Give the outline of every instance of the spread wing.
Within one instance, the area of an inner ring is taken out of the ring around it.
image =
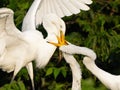
[[[11,46],[15,46],[16,45],[24,42],[24,40],[22,34],[16,27],[14,23],[13,16],[13,11],[11,9],[5,8],[0,8],[0,54],[2,54],[3,53],[5,48],[7,47],[8,48]]]
[[[90,0],[41,0],[41,2],[39,6],[38,10],[36,14],[36,25],[41,24],[43,16],[44,16],[49,13],[54,13],[60,17],[69,16],[73,14],[77,14],[82,10],[86,11],[89,10],[89,6],[88,8],[87,4],[91,4],[93,2]]]

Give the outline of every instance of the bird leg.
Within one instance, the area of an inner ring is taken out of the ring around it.
[[[34,81],[33,77],[34,77],[33,71],[33,67],[32,62],[31,62],[27,64],[26,67],[30,77],[32,86],[32,90],[35,90]]]
[[[21,61],[17,61],[15,67],[15,69],[13,73],[13,78],[12,76],[11,83],[13,81],[18,73],[21,69],[23,64],[23,63],[22,59]]]

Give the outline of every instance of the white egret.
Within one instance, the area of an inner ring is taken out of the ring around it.
[[[91,71],[104,85],[111,90],[120,90],[120,75],[114,75],[107,72],[101,69],[95,64],[96,54],[94,53],[95,52],[85,47],[81,47],[73,45],[65,45],[67,46],[62,46],[61,45],[60,50],[62,50],[62,52],[64,52],[68,54],[81,54],[86,56],[83,58],[83,63],[89,71]]]
[[[60,17],[69,16],[73,14],[76,14],[80,12],[80,10],[85,10],[85,11],[89,10],[89,6],[88,8],[87,4],[91,4],[93,2],[90,0],[34,0],[24,19],[23,22],[22,27],[22,31],[36,30],[36,26],[38,26],[43,21],[43,17],[48,14],[51,13],[53,13],[59,16]],[[29,71],[30,76],[32,79],[33,82],[33,74],[32,65],[29,65],[28,68],[32,68]],[[41,66],[40,63],[43,62],[43,58],[41,60],[37,60],[37,66]],[[45,26],[46,28],[47,29],[51,31],[53,27],[51,29],[51,26]],[[39,56],[44,57],[46,55],[43,53],[41,54],[39,54]],[[52,24],[58,24],[57,28],[58,27],[60,22],[57,22]],[[50,55],[54,53],[54,49],[53,52],[50,53]],[[63,26],[60,28],[64,29],[64,26],[60,25]]]
[[[30,77],[31,77],[33,89],[34,89],[33,76],[33,70],[31,61],[35,60],[37,64],[38,67],[41,68],[45,67],[47,63],[48,63],[56,48],[56,47],[48,43],[49,40],[49,42],[52,41],[57,42],[56,34],[57,35],[59,36],[59,30],[62,30],[63,33],[65,33],[65,28],[63,23],[65,23],[55,15],[51,14],[45,17],[47,18],[43,19],[43,25],[45,28],[48,34],[48,35],[44,40],[42,33],[35,29],[36,30],[26,30],[22,32],[17,29],[14,23],[13,18],[13,12],[11,9],[5,8],[0,8],[0,44],[1,42],[0,49],[0,68],[4,71],[10,72],[14,71],[13,77],[12,80],[14,79],[16,75],[22,67],[26,66],[28,70]],[[46,52],[47,54],[47,55],[45,54]]]
[[[70,14],[76,14],[80,12],[80,10],[89,10],[89,7],[85,4],[90,4],[93,2],[90,0],[68,0],[70,1],[64,0],[34,0],[34,1],[28,12],[25,17],[23,22],[22,31],[24,32],[20,32],[15,26],[13,20],[13,11],[7,8],[4,8],[0,9],[0,31],[0,42],[2,43],[0,46],[0,60],[2,63],[0,64],[0,68],[5,71],[9,72],[14,71],[13,77],[12,80],[14,79],[16,75],[22,67],[26,66],[28,70],[30,77],[32,81],[32,85],[34,88],[33,77],[33,69],[31,61],[34,59],[36,59],[37,66],[40,67],[44,67],[48,62],[50,58],[54,52],[56,48],[56,47],[46,42],[48,40],[53,42],[57,42],[55,35],[58,35],[59,37],[59,30],[63,30],[63,34],[65,32],[64,28],[66,28],[60,24],[63,24],[61,20],[60,21],[58,20],[55,22],[53,21],[57,19],[55,19],[52,17],[50,17],[54,20],[51,22],[45,23],[48,21],[47,19],[43,19],[44,16],[50,13],[54,13],[60,16],[60,17],[72,15]],[[46,39],[45,38],[44,40],[42,35],[38,30],[37,32],[36,27],[39,23],[40,25],[42,21],[43,23],[43,25],[47,31],[48,35]],[[48,53],[47,58],[46,55],[43,53],[46,52]],[[51,24],[50,26],[48,25]],[[54,32],[54,36],[53,34]]]

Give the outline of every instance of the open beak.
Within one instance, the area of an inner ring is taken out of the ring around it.
[[[66,42],[65,37],[62,31],[60,29],[60,37],[58,36],[56,36],[58,41],[58,43],[50,42],[49,43],[54,45],[58,47],[65,45],[68,45],[67,40]],[[62,53],[63,52],[59,51],[59,63],[61,61],[62,57]]]

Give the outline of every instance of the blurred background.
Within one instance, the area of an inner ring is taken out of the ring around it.
[[[115,75],[120,75],[120,1],[118,0],[93,0],[93,4],[89,6],[92,8],[88,11],[82,11],[79,14],[70,16],[71,17],[64,17],[63,19],[66,23],[67,30],[66,35],[66,40],[76,45],[80,46],[84,46],[92,49],[96,52],[97,56],[96,63],[98,67],[106,71]],[[36,90],[71,90],[72,78],[72,74],[69,66],[65,61],[63,58],[61,62],[58,62],[58,56],[59,50],[56,50],[48,65],[43,69],[39,69],[35,67],[35,63],[33,61],[34,65],[34,79]],[[13,82],[10,85],[10,81],[12,77],[13,73],[9,74],[0,70],[0,90],[31,90],[31,82],[26,69],[24,67],[18,74]],[[20,30],[21,28],[22,22],[24,17],[33,1],[34,0],[0,0],[0,7],[6,7],[10,8],[15,12],[14,19],[16,25]],[[86,69],[82,62],[83,55],[75,55],[75,57],[79,63],[81,67],[82,71],[82,90],[108,90],[93,74]],[[44,34],[44,37],[46,37],[46,33],[41,25],[38,29]]]

